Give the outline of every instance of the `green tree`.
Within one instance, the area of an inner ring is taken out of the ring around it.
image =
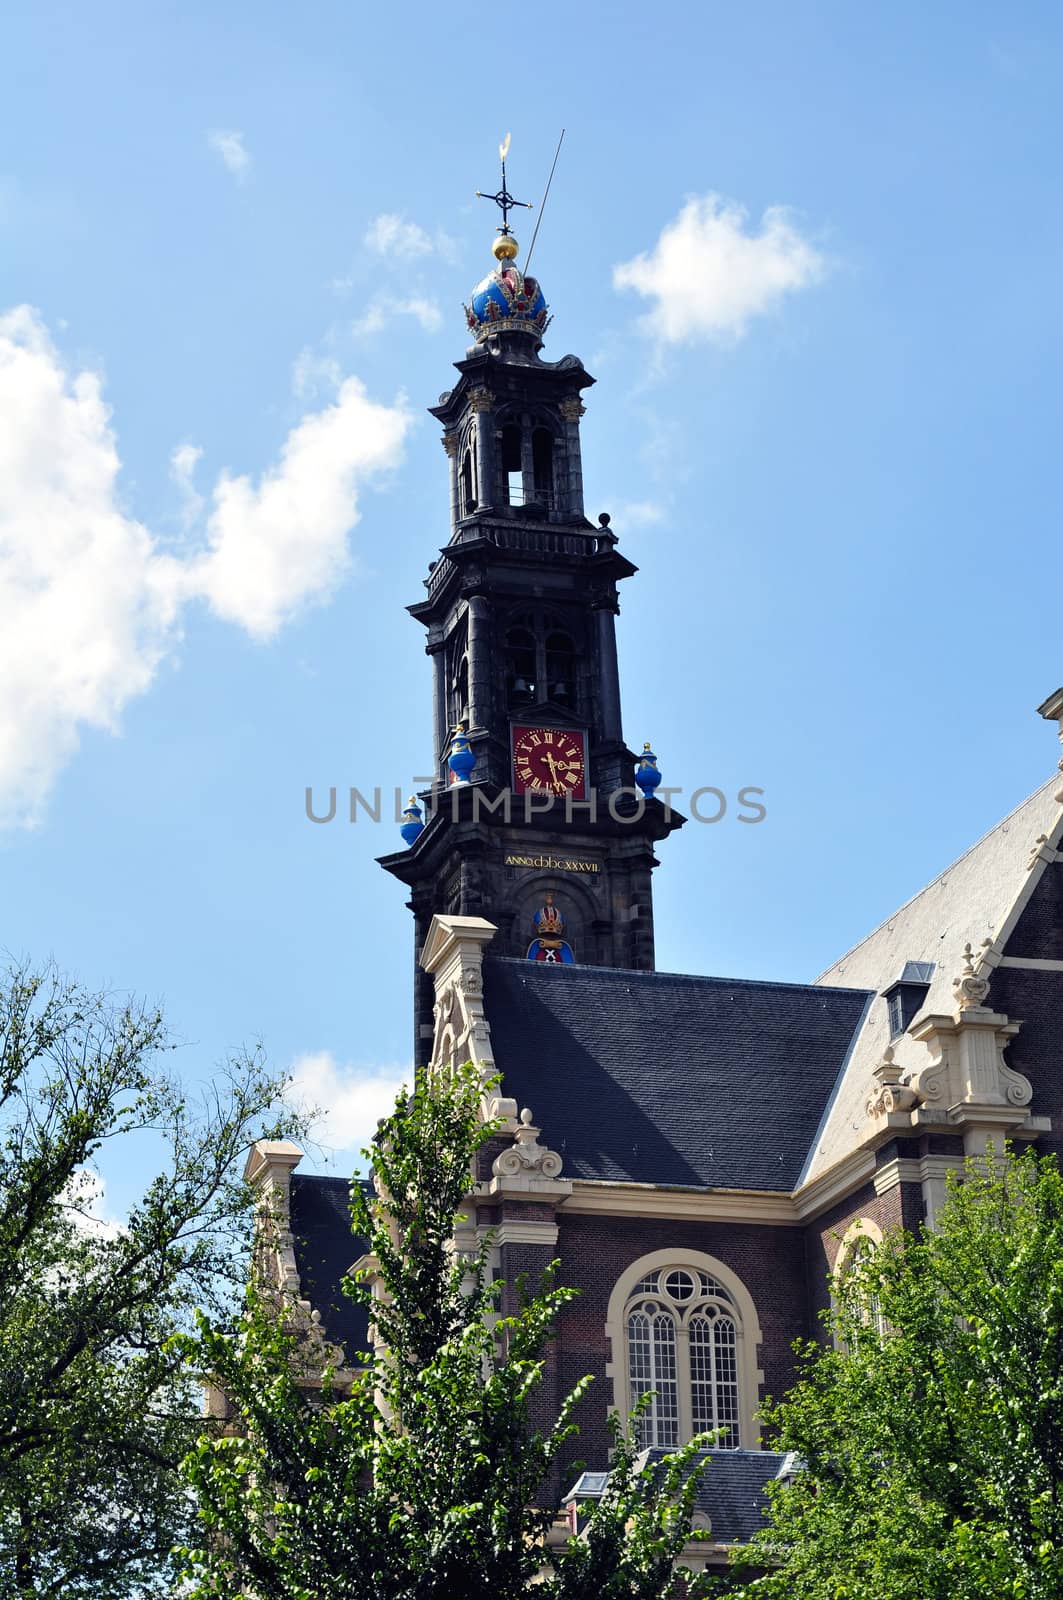
[[[454,1239],[476,1152],[498,1129],[482,1121],[480,1076],[469,1066],[447,1081],[424,1082],[384,1125],[372,1156],[377,1197],[353,1187],[352,1222],[376,1263],[377,1295],[359,1278],[347,1283],[347,1292],[370,1307],[376,1337],[362,1369],[344,1376],[321,1365],[321,1346],[313,1327],[284,1325],[283,1307],[258,1289],[236,1328],[203,1324],[198,1344],[187,1347],[227,1396],[232,1421],[228,1438],[205,1434],[186,1465],[202,1516],[203,1540],[188,1555],[188,1574],[196,1600],[244,1595],[275,1600],[507,1600],[526,1593],[544,1565],[543,1543],[556,1511],[543,1490],[562,1447],[575,1431],[574,1412],[587,1387],[586,1379],[563,1401],[557,1421],[537,1425],[536,1396],[556,1315],[575,1291],[549,1282],[535,1294],[524,1289],[514,1314],[498,1316],[499,1284],[491,1282],[486,1241],[472,1258],[455,1257]],[[617,1471],[584,1536],[552,1554],[552,1573],[533,1591],[544,1600],[660,1599],[676,1591],[675,1563],[688,1536],[696,1490],[695,1443],[656,1476],[637,1471],[634,1446],[618,1438]],[[684,1592],[705,1592],[697,1579]]]
[[[991,1155],[987,1163],[970,1163],[951,1189],[936,1232],[891,1237],[847,1275],[828,1323],[836,1348],[804,1346],[802,1379],[787,1397],[767,1409],[766,1420],[782,1447],[798,1452],[805,1464],[790,1486],[772,1486],[770,1526],[755,1542],[748,1559],[773,1562],[769,1573],[746,1587],[748,1595],[801,1600],[986,1600],[986,1596],[1043,1600],[1063,1594],[1063,1183],[1054,1157]]]
[[[201,1105],[192,1107],[162,1067],[167,1038],[160,1015],[85,992],[54,973],[18,970],[0,988],[0,1594],[99,1600],[168,1591],[173,1545],[187,1538],[192,1506],[178,1465],[202,1427],[201,1398],[171,1341],[176,1330],[191,1327],[193,1306],[225,1307],[243,1290],[251,1231],[249,1198],[238,1175],[242,1152],[261,1133],[278,1131],[271,1109],[279,1087],[255,1060],[236,1061],[222,1071]],[[107,1147],[111,1161],[135,1147],[140,1134],[163,1166],[121,1227],[102,1227],[89,1208],[94,1186],[87,1165]]]

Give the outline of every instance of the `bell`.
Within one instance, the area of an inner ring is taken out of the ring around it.
[[[563,682],[558,682],[553,686],[552,693],[552,698],[557,701],[561,702],[568,698],[568,692],[567,685]]]
[[[522,677],[518,676],[515,680],[513,685],[514,693],[521,694],[528,694],[528,685],[526,680]]]

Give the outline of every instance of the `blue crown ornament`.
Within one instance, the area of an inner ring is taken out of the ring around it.
[[[449,769],[456,783],[468,783],[476,763],[476,757],[469,744],[464,725],[459,722],[454,730],[448,761]]]
[[[550,319],[548,307],[540,283],[533,277],[525,277],[512,259],[503,259],[498,269],[488,275],[476,286],[465,309],[468,327],[478,342],[483,342],[495,332],[527,332],[540,344]],[[511,238],[506,243],[517,243]]]
[[[635,773],[635,781],[646,799],[653,798],[654,792],[661,782],[662,776],[657,767],[657,758],[651,748],[650,744],[646,743],[642,754],[637,763]]]
[[[408,846],[412,846],[424,829],[423,814],[415,796],[410,796],[406,808],[402,814],[400,833],[403,840]]]

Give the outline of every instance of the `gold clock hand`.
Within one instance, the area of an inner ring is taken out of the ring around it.
[[[565,792],[563,782],[558,776],[559,770],[559,765],[551,752],[547,751],[545,758],[551,772],[552,784],[555,790],[559,793]]]

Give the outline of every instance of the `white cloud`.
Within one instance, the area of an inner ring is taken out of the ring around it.
[[[214,130],[208,136],[208,145],[221,159],[226,167],[233,175],[242,180],[246,176],[251,164],[251,157],[245,145],[243,132],[234,130]]]
[[[442,315],[437,305],[424,296],[415,294],[404,299],[397,299],[390,295],[378,295],[370,303],[365,313],[351,324],[351,332],[357,337],[372,335],[384,330],[395,316],[409,316],[415,319],[425,331],[434,332],[442,326]]]
[[[409,256],[433,254],[450,263],[458,258],[458,242],[439,228],[432,234],[418,224],[396,213],[384,213],[371,220],[363,241],[368,249],[379,255]]]
[[[120,460],[98,373],[68,371],[35,311],[23,307],[0,315],[0,714],[0,826],[35,823],[60,769],[70,760],[86,727],[116,731],[124,706],[147,690],[161,662],[179,643],[182,606],[197,597],[256,636],[267,637],[301,606],[328,595],[347,565],[347,536],[359,518],[359,491],[378,471],[397,462],[410,418],[405,407],[372,403],[356,378],[342,382],[334,403],[303,416],[287,436],[276,464],[257,480],[221,474],[210,497],[204,545],[190,554],[170,554],[124,504],[119,487]],[[199,447],[183,444],[171,456],[171,471],[189,510],[207,510],[193,483]]]
[[[365,236],[365,245],[377,254],[402,253],[409,254],[430,252],[432,248],[432,237],[418,224],[408,221],[398,214],[388,213],[379,215],[371,221]]]
[[[715,194],[688,200],[677,217],[663,229],[652,251],[614,267],[613,282],[617,289],[633,289],[654,304],[642,320],[644,330],[671,344],[704,339],[730,343],[743,337],[752,318],[776,309],[785,295],[819,282],[826,272],[826,259],[798,230],[786,208],[775,206],[765,210],[758,231],[749,227],[746,209]]]
[[[176,447],[170,456],[170,476],[179,491],[182,502],[182,522],[188,527],[197,521],[203,509],[204,499],[195,486],[194,477],[196,467],[203,454],[202,448],[186,442]]]
[[[81,726],[113,729],[126,702],[145,691],[171,640],[176,619],[172,559],[160,555],[148,530],[123,510],[116,490],[119,461],[98,374],[67,374],[37,314],[23,306],[0,316],[0,617],[0,824],[35,821],[57,772],[75,751]]]
[[[293,364],[292,377],[292,390],[297,398],[303,399],[316,396],[321,388],[335,394],[342,382],[342,372],[337,359],[315,352],[309,347],[304,347]]]
[[[191,592],[204,596],[216,614],[240,625],[257,638],[268,638],[310,601],[327,598],[349,567],[348,534],[359,519],[358,494],[366,479],[397,462],[411,418],[403,405],[391,407],[370,401],[360,380],[350,377],[341,384],[334,403],[303,418],[288,434],[278,462],[254,483],[250,477],[222,474],[215,487],[207,525],[208,548],[190,563],[187,575]]]
[[[635,527],[657,525],[665,519],[666,509],[661,503],[649,500],[619,502],[611,515],[611,520],[614,530]]]
[[[339,1063],[329,1050],[302,1054],[293,1065],[289,1099],[300,1110],[320,1110],[321,1115],[311,1132],[325,1147],[353,1154],[369,1145],[379,1120],[392,1112],[397,1093],[412,1077],[408,1071],[391,1066],[366,1069]]]

